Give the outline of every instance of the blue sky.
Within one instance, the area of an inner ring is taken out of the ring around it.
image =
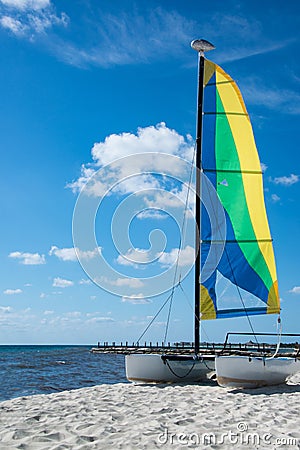
[[[180,166],[178,157],[191,158],[195,128],[197,55],[190,47],[191,39],[204,38],[214,43],[217,49],[207,56],[223,67],[237,82],[243,94],[252,122],[264,173],[265,198],[274,243],[282,305],[283,331],[300,332],[297,319],[300,313],[299,244],[299,123],[300,103],[299,22],[300,4],[295,1],[220,1],[210,2],[135,0],[98,1],[86,0],[0,0],[0,53],[1,127],[0,140],[2,169],[1,186],[1,231],[0,344],[71,343],[93,344],[100,340],[136,340],[169,295],[152,296],[169,288],[174,272],[172,266],[179,241],[179,233],[189,168]],[[188,303],[181,292],[175,294],[168,338],[172,340],[192,340],[192,314]],[[205,323],[203,339],[223,340],[226,330],[238,331],[249,330],[246,321],[228,320]],[[184,242],[180,269],[183,274],[187,296],[192,299],[192,273],[189,274],[193,243],[187,238]],[[145,339],[163,340],[167,310],[160,315]],[[252,320],[258,331],[274,331],[276,317],[258,317]],[[98,171],[98,178],[87,185],[83,203],[77,202],[79,192],[90,176]],[[146,151],[168,152],[168,159],[147,160]],[[160,173],[162,166],[167,175],[154,177],[146,171],[148,167]],[[75,232],[73,244],[72,222],[75,207]],[[101,255],[114,273],[105,270]],[[90,281],[90,272],[96,277],[98,285]],[[94,209],[94,217],[89,217],[89,205]],[[95,243],[91,227],[95,218]],[[113,161],[126,156],[126,163]],[[156,284],[146,279],[157,276]],[[193,221],[186,220],[188,231]],[[81,263],[76,259],[74,244]]]

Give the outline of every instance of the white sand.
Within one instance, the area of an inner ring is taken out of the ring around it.
[[[84,449],[153,449],[157,448],[170,449],[184,448],[261,449],[300,449],[300,374],[292,379],[289,385],[240,391],[228,390],[211,384],[203,385],[138,385],[128,384],[106,385],[52,394],[18,398],[0,403],[0,449]]]

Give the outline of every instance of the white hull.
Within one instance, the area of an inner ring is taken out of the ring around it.
[[[286,382],[291,376],[300,371],[300,360],[292,357],[281,357],[271,358],[240,356],[233,356],[217,356],[215,361],[217,381],[220,386],[227,387],[250,388],[254,388],[262,386],[282,384]]]
[[[126,365],[126,376],[129,381],[140,382],[154,382],[158,383],[171,382],[193,382],[208,380],[208,374],[214,371],[214,356],[205,356],[203,359],[171,360],[164,361],[161,354],[137,354],[139,353],[126,355],[125,361]]]

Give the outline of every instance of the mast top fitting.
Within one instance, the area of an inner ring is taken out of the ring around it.
[[[215,48],[215,46],[208,41],[203,39],[196,39],[191,42],[191,47],[195,50],[201,53],[216,49]]]

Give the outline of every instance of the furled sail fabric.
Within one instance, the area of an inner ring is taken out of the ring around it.
[[[202,149],[202,158],[203,180],[207,177],[216,191],[225,213],[226,229],[223,252],[209,276],[201,280],[201,320],[255,314],[278,313],[280,309],[274,253],[264,202],[261,167],[254,139],[251,123],[240,92],[236,84],[229,75],[225,73],[221,67],[205,59]],[[243,305],[239,308],[218,309],[218,300],[216,296],[216,285],[217,271],[235,285],[251,293],[261,300],[261,307],[246,309]],[[202,207],[201,220],[201,264],[203,269],[210,249],[221,244],[212,240],[212,215],[208,215]]]

